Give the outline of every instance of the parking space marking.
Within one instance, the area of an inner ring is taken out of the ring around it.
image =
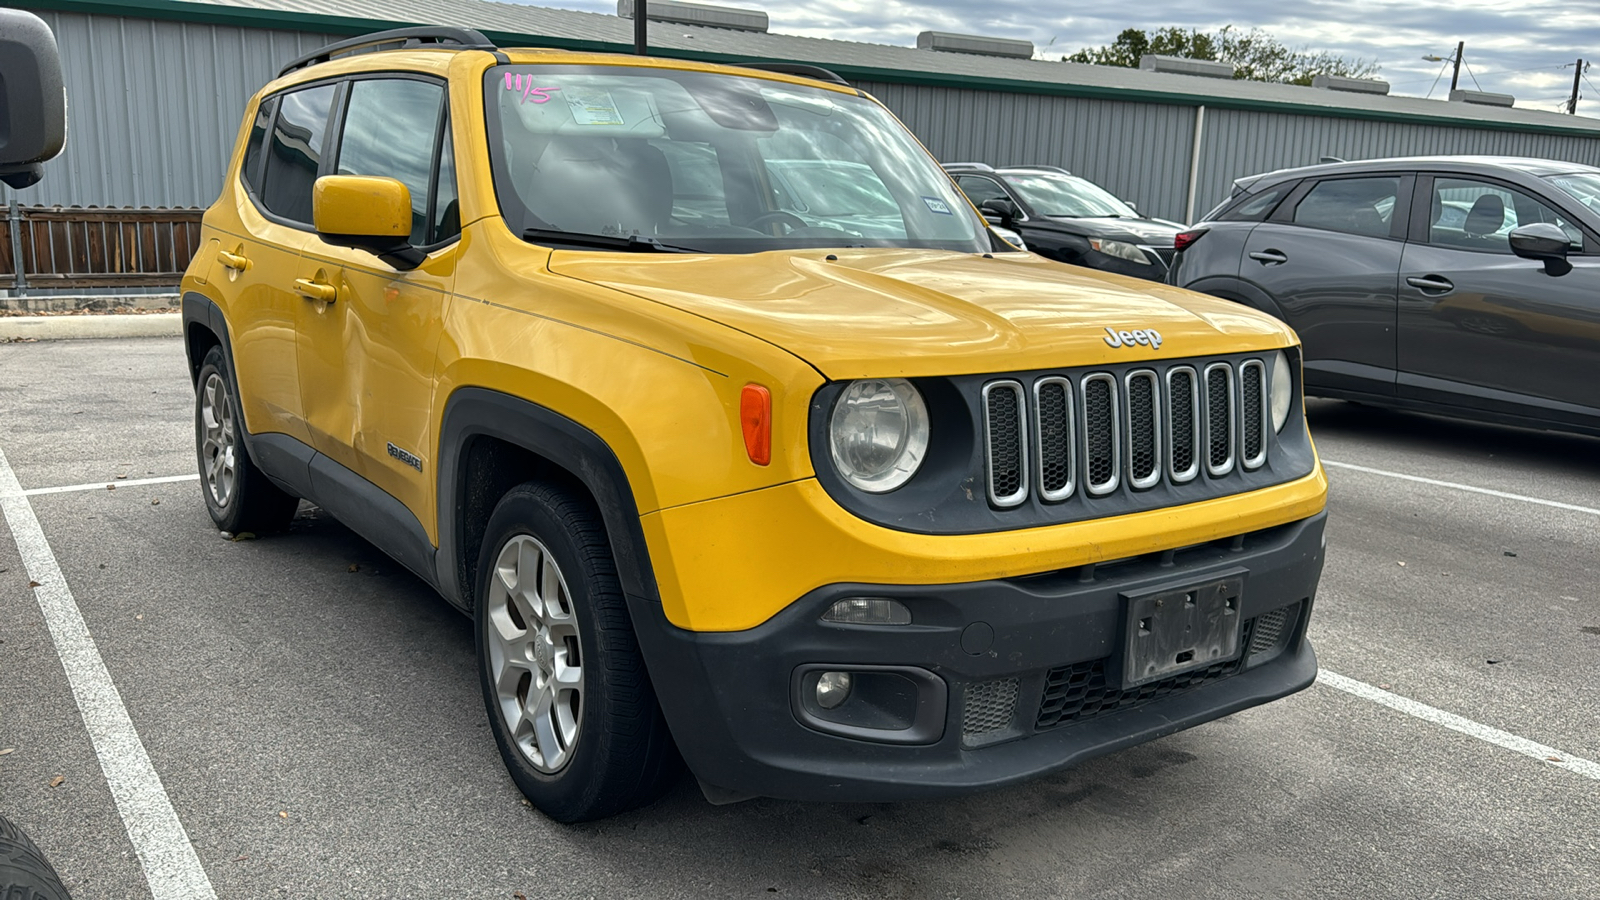
[[[199,474],[184,475],[122,480],[22,490],[22,495],[27,497],[52,494],[99,490],[121,487],[155,484],[175,483],[200,480]]]
[[[1323,459],[1324,466],[1351,470],[1381,476],[1523,502],[1561,509],[1600,517],[1600,508],[1588,507],[1462,484]]]
[[[0,449],[0,505],[31,581],[39,584],[33,590],[130,841],[138,855],[154,900],[215,900],[216,894],[109,674],[32,507],[5,456]]]
[[[1406,714],[1567,770],[1590,779],[1600,781],[1600,764],[1465,718],[1321,668],[1317,678],[1318,683],[1382,705]]]

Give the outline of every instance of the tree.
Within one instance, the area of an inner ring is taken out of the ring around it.
[[[1276,82],[1309,85],[1317,74],[1364,78],[1379,71],[1378,64],[1360,58],[1348,59],[1329,52],[1289,47],[1258,27],[1245,31],[1229,24],[1213,33],[1169,27],[1147,34],[1143,29],[1129,28],[1120,33],[1112,44],[1096,48],[1085,48],[1064,58],[1069,62],[1137,68],[1143,55],[1161,55],[1226,62],[1234,66],[1236,79]]]

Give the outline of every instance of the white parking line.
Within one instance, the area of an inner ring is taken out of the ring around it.
[[[1495,490],[1390,471],[1328,460],[1324,458],[1322,462],[1325,467],[1332,467],[1441,487],[1582,513],[1600,517],[1600,509]]]
[[[1573,756],[1559,750],[1421,703],[1327,670],[1321,669],[1316,682],[1423,720],[1573,772],[1589,779],[1600,781],[1600,763]]]
[[[33,590],[127,833],[138,855],[154,900],[216,900],[215,891],[136,731],[48,543],[32,506],[0,449],[0,504],[30,579],[39,585]]]
[[[33,496],[84,491],[104,490],[121,487],[196,481],[201,477],[197,474],[182,475],[123,480],[31,489],[21,491],[23,496]]]

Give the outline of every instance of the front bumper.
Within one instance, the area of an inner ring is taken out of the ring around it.
[[[1304,635],[1323,561],[1325,513],[1182,550],[1016,578],[931,586],[831,585],[810,592],[772,619],[743,632],[697,633],[674,627],[656,605],[657,622],[640,630],[657,693],[684,759],[703,782],[732,794],[807,800],[879,802],[957,794],[1026,780],[1281,697],[1311,685],[1318,667]],[[1243,579],[1238,612],[1245,625],[1236,656],[1206,668],[1123,690],[1121,662],[1126,596],[1166,587],[1183,588],[1234,575]],[[825,732],[806,725],[799,680],[818,668],[887,667],[930,675],[917,686],[919,715],[932,714],[932,727],[908,732],[910,743],[889,743]],[[897,598],[911,608],[915,620],[909,626],[845,626],[818,619],[837,599],[860,596]]]

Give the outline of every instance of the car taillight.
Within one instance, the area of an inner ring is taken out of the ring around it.
[[[1180,233],[1175,236],[1174,241],[1175,251],[1182,251],[1190,246],[1207,232],[1207,229],[1196,229],[1189,231]]]

